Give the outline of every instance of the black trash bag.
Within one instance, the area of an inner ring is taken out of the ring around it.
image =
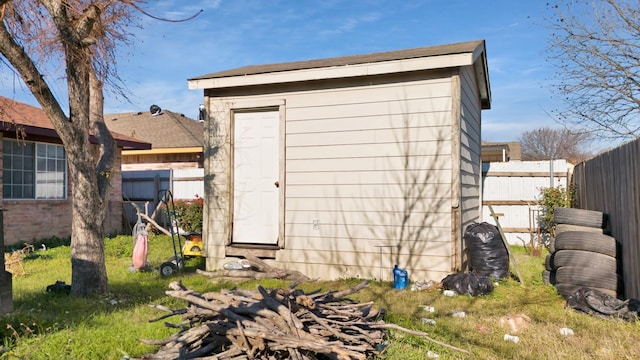
[[[574,309],[597,317],[606,318],[621,318],[628,321],[636,321],[640,315],[640,300],[635,299],[621,300],[595,289],[587,287],[581,287],[568,297],[566,305]]]
[[[469,273],[457,273],[448,275],[441,281],[443,289],[448,290],[452,290],[461,295],[479,296],[490,294],[494,289],[493,284],[489,278],[485,276],[479,276]]]
[[[495,225],[485,222],[481,223],[473,223],[467,227],[464,236],[470,268],[474,274],[491,277],[498,280],[505,278],[509,275],[509,255],[498,229]]]

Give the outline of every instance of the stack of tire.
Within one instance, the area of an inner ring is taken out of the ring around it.
[[[617,269],[617,247],[615,238],[604,233],[606,222],[605,215],[601,212],[589,210],[570,208],[554,208],[554,221],[556,225],[556,234],[549,244],[550,255],[546,256],[543,277],[544,284],[553,284],[559,294],[566,298],[582,287],[587,287],[598,290],[615,297],[617,296],[620,280]]]

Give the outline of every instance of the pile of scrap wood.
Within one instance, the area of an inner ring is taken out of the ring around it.
[[[387,329],[394,329],[417,335],[448,348],[468,353],[466,351],[431,339],[425,333],[409,330],[393,324],[387,324],[382,320],[384,311],[375,310],[372,302],[359,303],[345,297],[369,286],[365,282],[341,292],[304,292],[295,288],[296,284],[284,289],[268,290],[259,285],[256,290],[240,290],[200,293],[188,289],[178,282],[172,282],[167,295],[187,301],[187,308],[174,310],[161,306],[154,306],[168,313],[153,321],[161,320],[176,315],[182,315],[182,322],[178,324],[165,323],[167,326],[179,328],[179,333],[163,340],[140,340],[146,344],[161,345],[157,353],[145,355],[142,359],[189,359],[200,358],[223,359],[365,359],[380,355],[384,349]]]

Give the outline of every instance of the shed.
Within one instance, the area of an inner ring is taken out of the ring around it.
[[[204,89],[205,123],[205,184],[204,239],[208,270],[217,269],[234,258],[252,254],[269,260],[275,265],[324,279],[359,277],[390,280],[392,265],[407,269],[412,280],[440,279],[449,273],[463,268],[463,228],[481,219],[481,110],[490,108],[490,89],[484,39],[461,43],[334,58],[242,67],[195,77],[188,80],[189,89]]]

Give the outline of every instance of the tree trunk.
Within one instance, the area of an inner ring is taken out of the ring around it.
[[[72,216],[71,256],[72,272],[72,293],[82,296],[107,292],[107,281],[103,241],[105,204],[98,187],[96,163],[89,140],[89,79],[90,69],[86,49],[67,47],[67,72],[69,80],[69,101],[70,115],[66,116],[35,66],[22,47],[13,40],[4,26],[0,26],[0,48],[3,53],[21,75],[30,89],[49,117],[63,142],[68,161],[71,188]]]
[[[70,174],[73,185],[72,194],[72,234],[71,238],[72,294],[84,296],[95,294],[102,294],[107,292],[107,276],[104,255],[104,225],[105,203],[98,194],[98,189],[95,174],[95,164],[89,156],[89,161],[69,160]]]
[[[89,49],[78,46],[73,47],[69,46],[66,50],[67,56],[67,69],[70,113],[69,120],[73,126],[70,134],[61,134],[67,153],[72,184],[72,233],[71,237],[72,293],[82,296],[107,293],[107,278],[104,257],[104,237],[105,199],[101,194],[97,176],[99,172],[92,145],[89,140],[90,136],[89,129],[92,122],[91,110],[101,112],[97,107],[102,105],[102,94],[96,94],[101,88],[95,81],[90,62]],[[99,102],[99,104],[91,104],[91,100]]]
[[[122,40],[125,35],[117,30],[120,25],[126,25],[129,19],[128,12],[122,7],[131,6],[137,9],[133,1],[71,1],[62,0],[14,1],[0,0],[0,52],[18,72],[51,121],[63,144],[67,155],[71,193],[72,217],[71,239],[72,293],[79,295],[101,294],[107,292],[107,278],[104,254],[104,224],[107,204],[107,197],[116,146],[114,139],[104,124],[102,83],[98,75],[107,76],[110,72],[99,66],[113,57],[114,39]],[[26,50],[33,50],[32,54],[48,59],[52,54],[61,55],[59,62],[65,66],[69,105],[68,115],[64,112],[34,61],[35,57],[28,54]],[[104,19],[100,17],[105,9],[115,10]],[[98,146],[90,144],[91,134],[98,140]],[[52,39],[56,40],[58,47],[51,48]],[[21,11],[27,12],[30,16],[20,16]],[[96,73],[97,69],[103,70],[102,74]]]
[[[99,139],[99,152],[97,161],[91,150],[92,146],[88,141],[84,144],[77,141],[76,145],[85,147],[85,151],[77,150],[78,157],[69,158],[73,186],[72,193],[73,214],[71,246],[72,272],[72,293],[84,296],[94,294],[106,293],[108,282],[104,254],[104,224],[106,216],[106,208],[108,204],[107,194],[110,183],[110,173],[114,158],[115,142],[104,122],[103,115],[103,101],[102,84],[98,79],[93,69],[88,69],[89,106],[90,112],[88,118],[93,134]]]

